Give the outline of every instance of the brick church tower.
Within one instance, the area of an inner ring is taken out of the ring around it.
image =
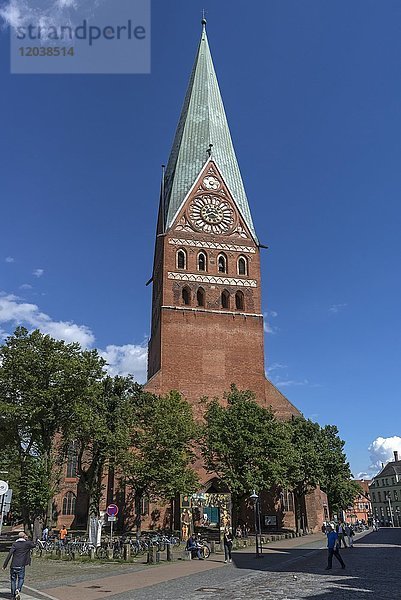
[[[261,304],[260,248],[232,141],[210,51],[203,19],[201,38],[170,156],[162,183],[154,258],[151,337],[149,345],[147,390],[161,395],[176,388],[194,405],[204,396],[221,398],[233,382],[241,389],[252,389],[260,403],[272,406],[278,416],[286,418],[300,413],[265,377],[263,316]]]

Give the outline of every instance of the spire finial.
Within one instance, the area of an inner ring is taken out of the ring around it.
[[[202,12],[202,20],[201,22],[202,24],[204,30],[207,22],[205,16],[205,10],[203,7]]]
[[[208,154],[210,158],[212,153],[213,144],[210,143],[208,149],[207,148],[207,152]]]

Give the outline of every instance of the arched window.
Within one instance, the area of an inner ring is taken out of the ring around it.
[[[220,254],[218,258],[218,272],[223,273],[227,273],[227,259],[225,255],[224,254]]]
[[[62,511],[62,515],[75,515],[76,498],[73,492],[67,492],[63,499]]]
[[[247,259],[243,256],[240,256],[238,260],[238,274],[241,275],[247,275],[248,273],[247,263]]]
[[[207,269],[207,259],[205,253],[201,252],[198,255],[198,270],[201,271],[206,271]]]
[[[197,292],[197,305],[200,307],[204,307],[205,305],[205,292],[203,288],[199,288]]]
[[[237,310],[244,310],[244,295],[241,291],[237,291],[235,295],[235,305]]]
[[[190,290],[188,287],[184,287],[182,291],[182,296],[183,304],[186,305],[190,305],[190,301],[191,297]]]
[[[185,250],[181,249],[177,251],[177,268],[180,269],[186,269],[187,259],[186,253]]]
[[[67,457],[66,478],[77,478],[77,442],[75,441],[70,443],[68,449],[67,453]]]
[[[228,291],[226,290],[224,290],[221,295],[221,305],[223,309],[229,309],[230,307],[230,295]]]

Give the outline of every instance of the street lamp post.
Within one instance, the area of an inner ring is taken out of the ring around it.
[[[259,497],[254,489],[252,496],[251,494],[250,499],[252,501],[254,508],[254,516],[255,532],[256,554],[256,558],[262,558],[262,546],[260,538],[260,532],[261,534],[260,527],[261,523],[260,522],[260,508]]]
[[[394,527],[394,523],[392,507],[391,499],[389,494],[388,493],[387,498],[389,506],[389,513],[391,526]]]

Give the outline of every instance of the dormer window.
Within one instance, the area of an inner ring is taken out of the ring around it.
[[[218,258],[218,272],[221,273],[227,273],[227,259],[225,255],[224,254],[220,254]]]
[[[198,271],[207,271],[207,260],[206,255],[204,252],[200,252],[198,255]]]
[[[184,269],[184,271],[187,267],[187,256],[185,250],[181,249],[177,251],[177,268],[180,269]]]

